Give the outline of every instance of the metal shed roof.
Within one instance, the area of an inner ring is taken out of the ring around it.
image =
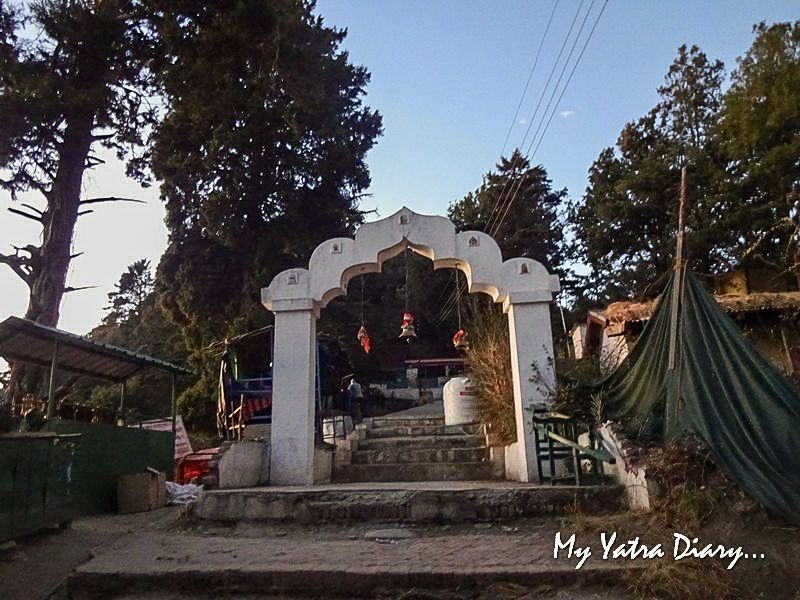
[[[124,381],[144,368],[151,367],[177,374],[181,373],[192,374],[188,369],[159,359],[114,346],[94,341],[88,338],[12,316],[0,323],[0,356],[8,360],[27,362],[47,367],[52,363],[55,345],[58,346],[57,358],[58,370],[120,382]]]

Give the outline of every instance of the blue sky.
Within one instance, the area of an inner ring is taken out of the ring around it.
[[[404,0],[319,0],[316,11],[329,23],[350,31],[344,45],[355,63],[365,65],[373,75],[365,101],[383,114],[385,133],[368,157],[373,183],[363,208],[377,208],[383,217],[405,205],[418,212],[443,215],[449,203],[480,185],[481,177],[496,163],[553,5],[553,1]],[[657,100],[657,91],[680,43],[697,44],[712,58],[722,58],[729,70],[751,43],[753,23],[798,19],[797,2],[774,0],[743,2],[610,0],[534,160],[546,166],[556,188],[566,187],[574,198],[584,191],[587,170],[602,148],[613,144],[624,124],[648,111]],[[163,210],[155,188],[144,190],[125,178],[122,167],[108,156],[110,164],[87,175],[85,186],[87,195],[121,195],[147,200],[147,205],[99,205],[94,214],[81,217],[74,244],[76,252],[86,252],[73,263],[69,284],[98,286],[65,297],[60,327],[83,334],[100,321],[108,292],[128,264],[143,256],[156,263],[166,244]],[[512,131],[509,148],[519,144],[548,75],[580,0],[560,0],[519,118]],[[0,319],[26,311],[26,286],[6,267],[0,264]],[[0,245],[5,253],[11,244],[25,245],[40,235],[35,225],[3,211],[0,215]],[[603,0],[596,0],[591,15],[597,14]],[[0,196],[0,205],[8,205],[8,196]],[[583,36],[594,21],[590,16]],[[592,3],[584,0],[583,11]]]

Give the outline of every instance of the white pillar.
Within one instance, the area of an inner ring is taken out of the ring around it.
[[[517,441],[510,450],[513,454],[508,475],[520,481],[529,482],[538,482],[535,441],[532,419],[534,406],[551,403],[551,393],[555,390],[555,371],[554,367],[549,302],[506,303],[504,309],[508,315]]]
[[[316,346],[316,316],[312,308],[281,310],[272,307],[275,315],[274,334],[273,380],[273,396],[271,438],[270,485],[313,485]]]

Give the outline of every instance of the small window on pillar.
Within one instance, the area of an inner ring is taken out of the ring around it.
[[[287,285],[296,285],[298,282],[298,277],[296,273],[290,273],[287,278]]]
[[[519,273],[523,275],[529,274],[529,272],[528,265],[523,263],[523,264],[520,265],[520,268]]]
[[[406,225],[409,223],[409,219],[407,215],[400,215],[399,219],[399,223],[402,225]]]
[[[471,247],[478,247],[480,243],[478,238],[474,236],[473,236],[469,238],[468,242],[468,246]]]
[[[331,254],[341,254],[342,252],[342,244],[337,242],[333,242],[331,250]]]

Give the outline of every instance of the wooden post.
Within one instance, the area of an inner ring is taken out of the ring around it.
[[[676,269],[681,268],[684,258],[684,246],[685,228],[688,188],[687,167],[684,165],[681,170],[681,176],[680,199],[678,221],[676,260]]]
[[[678,325],[682,280],[681,276],[684,259],[684,243],[687,199],[688,193],[687,168],[685,164],[681,170],[681,176],[680,199],[678,219],[677,242],[675,265],[675,281],[673,281],[670,332],[670,341],[668,359],[668,370],[674,370],[676,361]]]
[[[51,362],[50,371],[46,417],[49,421],[54,415],[55,411],[55,399],[54,395],[55,387],[55,378],[57,367],[58,354],[59,346],[58,341],[55,341],[53,347],[53,352]]]

